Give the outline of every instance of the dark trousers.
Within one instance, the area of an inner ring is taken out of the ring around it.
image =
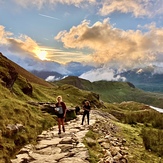
[[[89,111],[84,111],[82,119],[82,124],[83,126],[84,119],[87,114],[87,121],[89,126]]]

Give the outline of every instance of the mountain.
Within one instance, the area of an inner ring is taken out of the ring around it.
[[[158,92],[163,93],[163,76],[162,69],[158,71],[159,68],[157,67],[148,67],[144,68],[129,70],[121,72],[117,71],[119,70],[110,71],[113,76],[109,78],[109,73],[107,78],[106,76],[106,80],[115,81],[121,81],[125,80],[128,82],[133,83],[136,87],[141,89],[145,91],[156,92]],[[54,69],[54,71],[37,70],[29,71],[33,74],[47,81],[53,82],[51,81],[59,80],[65,77],[66,76],[81,76],[81,74],[84,74],[90,72],[89,77],[90,80],[91,78],[91,73],[97,73],[98,76],[97,76],[99,80],[99,75],[102,75],[102,73],[107,72],[108,70],[103,69],[101,70],[104,71],[99,74],[101,72],[99,71],[96,72],[97,69],[92,66],[85,65],[77,62],[69,62],[71,63],[67,63],[64,67],[67,71],[69,73],[63,74],[62,75],[61,71],[57,71],[57,69]],[[96,76],[94,74],[94,80],[96,80]]]
[[[118,74],[121,76],[126,78],[127,80],[128,81],[132,83],[137,87],[146,91],[155,92],[159,92],[163,93],[163,74],[155,73],[154,72],[154,71],[150,69],[151,70],[145,69],[146,70],[140,69],[133,69],[135,70],[131,70]]]
[[[114,134],[115,139],[121,140],[122,135],[126,143],[127,151],[123,151],[128,153],[128,162],[133,162],[135,161],[144,163],[147,162],[159,162],[160,157],[163,153],[161,129],[163,129],[163,119],[162,115],[144,104],[131,101],[126,101],[131,99],[142,100],[148,99],[147,103],[159,104],[163,101],[161,96],[159,96],[160,100],[158,102],[158,94],[145,93],[145,92],[136,88],[132,83],[126,82],[108,82],[104,81],[92,82],[72,76],[53,83],[49,83],[39,78],[27,71],[4,56],[0,53],[0,162],[5,163],[10,162],[10,157],[14,158],[20,148],[29,143],[31,143],[33,148],[38,136],[43,131],[49,130],[52,126],[57,125],[56,116],[53,112],[53,108],[48,108],[49,104],[54,104],[57,96],[61,95],[68,108],[68,111],[76,106],[82,107],[85,100],[90,100],[92,110],[98,111],[98,114],[103,115],[105,119],[109,113],[109,117],[113,117],[113,119],[108,119],[110,123],[106,125],[105,121],[99,121],[97,116],[97,121],[104,125],[98,125],[105,136],[114,130],[116,125],[111,125],[110,121],[117,119],[119,121],[114,121],[118,127],[116,130],[117,139]],[[89,143],[90,158],[94,159],[94,155],[97,155],[96,151],[93,156],[92,153],[96,147],[100,154],[99,156],[103,156],[99,142],[95,144]],[[87,136],[99,141],[97,134],[97,124],[95,124],[95,128],[90,127]],[[71,119],[76,117],[75,113],[71,112]],[[116,101],[121,103],[111,103]],[[70,154],[72,153],[72,149],[70,149]],[[101,133],[99,133],[100,139],[101,137]],[[150,148],[152,152],[148,152]],[[21,153],[25,151],[20,151]],[[25,160],[20,160],[24,162]]]
[[[60,67],[60,70],[56,69],[57,68],[52,68],[52,70],[54,69],[54,71],[50,71],[46,69],[47,70],[31,70],[30,72],[35,75],[47,81],[52,81],[59,80],[66,76],[79,76],[84,73],[94,68],[93,66],[87,65],[77,62],[69,62],[61,68],[65,70],[62,72]],[[51,68],[52,66],[52,65],[56,65],[56,63],[51,62]],[[49,63],[50,65],[50,62],[46,62]],[[66,69],[67,71],[67,72],[65,71]],[[61,66],[60,64],[59,66]]]
[[[84,73],[93,69],[94,69],[94,66],[87,65],[79,62],[68,62],[65,66],[65,67],[70,73],[67,75],[75,76],[79,76]]]
[[[45,86],[51,87],[51,84],[40,78],[32,74],[26,70],[10,60],[4,56],[3,56],[1,52],[0,55],[0,61],[1,69],[0,78],[1,78],[3,82],[10,83],[10,82],[12,83],[13,81],[13,84],[15,79],[20,77],[20,75],[26,79],[29,81],[27,82],[33,82],[31,83],[39,84]],[[9,81],[10,80],[12,81]]]
[[[45,100],[49,101],[51,99],[44,93],[42,89],[50,89],[55,86],[47,82],[42,79],[35,76],[27,71],[4,56],[0,52],[0,162],[4,163],[9,162],[9,158],[13,156],[18,149],[25,144],[29,143],[31,140],[35,140],[37,135],[44,129],[46,129],[55,124],[56,122],[53,117],[47,114],[43,114],[38,105],[33,106],[27,102],[32,101],[40,101]]]
[[[32,70],[34,71],[29,71],[36,76],[41,78],[47,81],[53,81],[62,79],[62,78],[65,76],[57,72],[53,71],[42,71]]]
[[[47,82],[44,80],[32,74],[21,67],[7,58],[0,52],[0,162],[5,163],[10,162],[10,158],[14,156],[19,149],[26,144],[36,141],[38,135],[44,130],[46,130],[53,126],[57,124],[55,115],[52,107],[47,107],[51,104],[56,103],[56,96],[61,95],[66,102],[66,106],[69,108],[73,108],[78,105],[82,106],[83,102],[87,99],[96,107],[102,106],[99,100],[99,96],[95,93],[87,91],[81,90],[73,86],[69,85],[64,85],[59,87],[52,83]],[[76,117],[75,112],[70,112],[70,114],[67,113],[66,119],[71,119]]]
[[[133,101],[139,102],[158,107],[163,108],[163,94],[157,93],[153,93],[144,91],[135,87],[132,83],[128,82],[107,81],[101,81],[91,82],[87,80],[83,79],[74,76],[70,76],[58,81],[53,82],[55,83],[53,84],[60,85],[65,84],[69,84],[81,89],[94,92],[98,94],[99,94],[101,100],[106,101],[104,102],[109,102],[113,103],[114,102]]]

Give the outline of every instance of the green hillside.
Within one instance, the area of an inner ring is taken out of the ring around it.
[[[109,103],[117,102],[130,101],[134,101],[146,104],[151,105],[158,107],[163,108],[163,94],[159,93],[156,93],[146,92],[142,90],[135,87],[132,83],[126,82],[106,81],[101,81],[91,82],[87,80],[81,79],[77,77],[71,76],[73,77],[68,77],[59,81],[54,82],[54,84],[60,85],[63,84],[70,84],[81,89],[91,91],[96,93],[99,94],[101,100],[105,102],[111,102]]]
[[[47,113],[42,111],[40,105],[36,105],[41,102],[50,103],[55,103],[57,95],[62,95],[67,107],[74,107],[77,105],[81,106],[83,101],[87,99],[91,101],[91,103],[97,106],[100,105],[97,94],[88,91],[84,91],[70,85],[57,86],[53,84],[47,82],[33,75],[8,59],[1,54],[0,55],[0,150],[0,162],[9,162],[9,158],[13,156],[18,149],[24,145],[30,142],[34,142],[38,134],[40,134],[43,130],[47,129],[56,124],[56,115]],[[20,132],[14,134],[9,131],[7,127],[15,127],[16,124],[24,126]]]
[[[69,77],[54,83],[49,83],[31,74],[2,55],[0,53],[0,150],[0,163],[8,163],[11,157],[13,157],[20,148],[26,144],[31,143],[35,143],[37,135],[41,133],[44,130],[48,129],[52,126],[57,124],[56,119],[56,115],[52,113],[51,114],[43,111],[39,103],[54,103],[57,96],[61,95],[68,108],[74,107],[78,105],[81,107],[84,100],[90,100],[92,109],[97,109],[104,113],[107,112],[113,115],[119,120],[115,122],[121,129],[118,134],[123,135],[127,141],[129,150],[132,157],[128,158],[129,162],[135,163],[158,162],[163,154],[163,148],[162,144],[163,140],[163,135],[162,131],[163,127],[163,115],[157,112],[140,102],[142,100],[146,100],[149,104],[151,103],[160,105],[160,104],[157,98],[162,99],[161,95],[153,94],[145,92],[134,87],[131,83],[117,82],[109,82],[101,81],[92,83],[86,80],[75,77]],[[16,124],[24,126],[19,132],[11,133],[8,127],[17,125]],[[135,99],[140,101],[138,102],[130,102]],[[141,145],[143,148],[139,149]],[[148,153],[150,149],[152,152]]]

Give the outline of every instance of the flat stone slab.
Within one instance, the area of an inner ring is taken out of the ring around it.
[[[22,162],[24,158],[30,159],[29,155],[26,153],[22,154],[16,155],[16,159],[11,160],[12,163],[15,163]]]
[[[48,155],[59,153],[61,152],[61,149],[58,147],[53,147],[52,146],[38,150],[35,150],[34,152],[39,154]]]
[[[30,157],[34,159],[35,161],[36,159],[38,163],[45,161],[43,162],[46,163],[48,162],[49,163],[57,161],[63,158],[67,155],[69,154],[67,153],[62,153],[51,155],[44,155],[36,153],[32,153],[31,155],[30,153]]]
[[[84,160],[80,158],[76,157],[72,157],[70,158],[64,158],[59,161],[59,163],[90,163],[86,160]]]
[[[59,141],[59,144],[72,144],[73,142],[71,137],[67,137],[63,138],[63,139]]]
[[[61,141],[61,139],[56,137],[57,138],[54,138],[50,140],[43,140],[39,141],[38,145],[52,145],[50,146],[54,145],[59,144],[57,143]]]

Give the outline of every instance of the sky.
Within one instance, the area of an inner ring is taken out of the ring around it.
[[[73,71],[75,72],[76,68],[80,69],[80,76],[93,81],[103,79],[108,80],[114,78],[115,70],[120,71],[125,71],[130,69],[148,67],[154,67],[154,73],[163,73],[163,0],[31,0],[0,0],[0,51],[7,57],[21,66],[28,70],[43,70],[56,71],[65,75],[71,73],[70,68],[74,67]]]

